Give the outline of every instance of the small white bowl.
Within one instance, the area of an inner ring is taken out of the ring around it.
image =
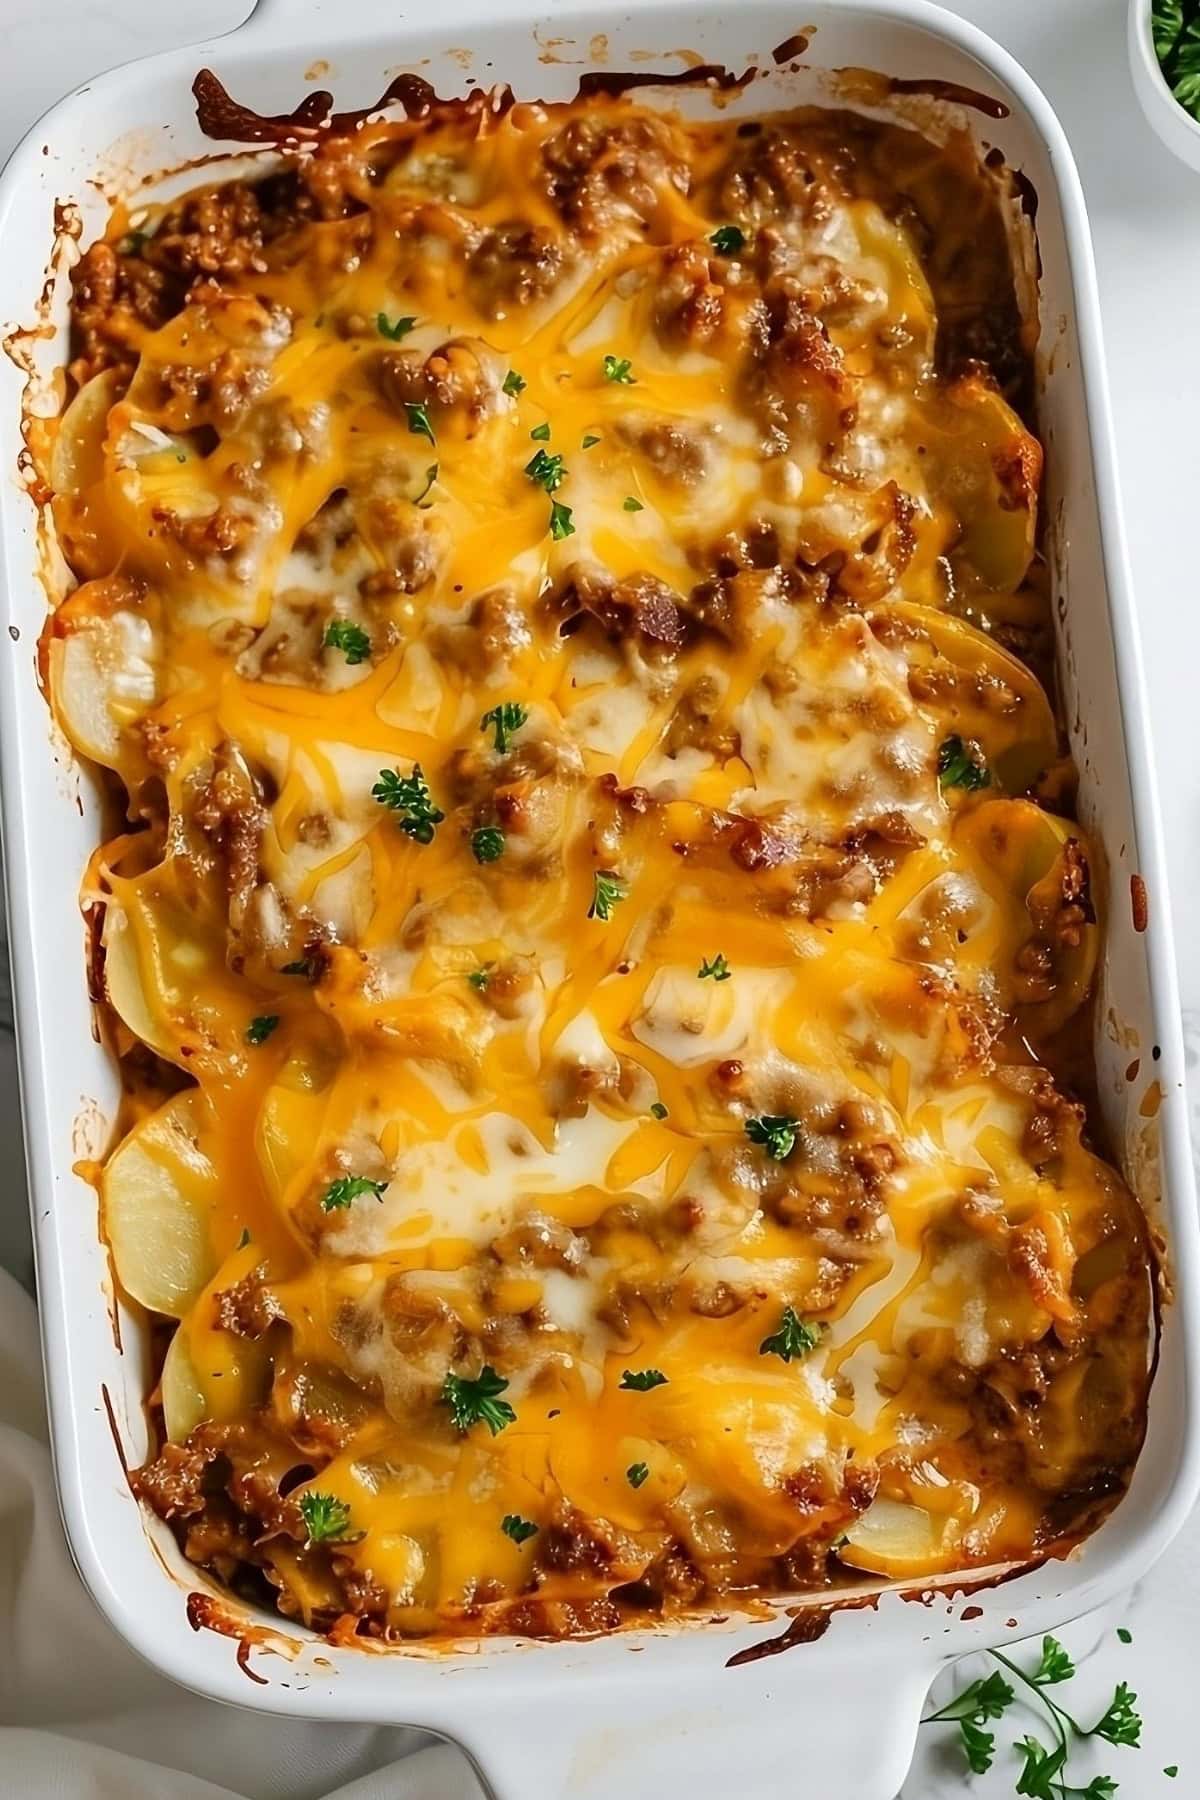
[[[1128,46],[1134,87],[1146,118],[1164,144],[1178,157],[1192,168],[1200,172],[1200,125],[1175,99],[1162,73],[1153,42],[1151,0],[1130,0],[1128,20]]]

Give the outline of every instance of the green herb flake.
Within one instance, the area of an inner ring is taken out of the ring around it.
[[[465,1433],[478,1423],[486,1424],[493,1437],[516,1420],[516,1414],[509,1403],[498,1398],[509,1386],[507,1379],[500,1377],[491,1365],[485,1364],[476,1378],[461,1377],[451,1373],[447,1374],[440,1396],[441,1403],[449,1408],[453,1424],[459,1432]]]
[[[480,720],[480,731],[485,732],[491,727],[494,731],[494,749],[499,755],[507,754],[512,736],[524,726],[529,716],[528,710],[520,701],[505,701],[487,711]]]
[[[1103,1716],[1085,1735],[1099,1737],[1115,1746],[1139,1747],[1143,1720],[1135,1710],[1136,1694],[1122,1681],[1117,1686],[1112,1700]]]
[[[1072,1679],[1076,1672],[1072,1659],[1058,1640],[1048,1635],[1043,1638],[1041,1660],[1031,1679],[1038,1686],[1054,1685]]]
[[[722,982],[731,978],[732,970],[723,954],[718,953],[712,960],[703,960],[697,972],[698,979],[712,978],[716,982]]]
[[[489,984],[491,965],[489,964],[470,971],[467,976],[468,983],[479,993],[485,992]]]
[[[990,772],[973,746],[969,748],[960,736],[953,735],[946,738],[939,747],[937,758],[938,777],[942,788],[960,788],[970,792],[990,786]]]
[[[351,1509],[347,1503],[330,1494],[307,1489],[298,1496],[298,1504],[306,1529],[308,1547],[324,1542],[337,1543],[350,1543],[358,1541],[366,1534],[361,1531],[351,1533]]]
[[[640,1371],[624,1370],[619,1386],[623,1391],[646,1392],[663,1385],[667,1384],[668,1379],[662,1371],[653,1368]]]
[[[432,841],[436,826],[444,820],[446,814],[433,803],[420,764],[415,764],[410,776],[403,776],[396,770],[381,770],[378,780],[371,790],[372,797],[381,805],[402,815],[397,821],[401,830],[417,843],[427,844]]]
[[[481,864],[491,863],[499,859],[505,848],[505,833],[497,826],[486,826],[476,829],[471,836],[471,848],[476,861]]]
[[[724,256],[734,256],[744,248],[746,240],[743,231],[735,225],[721,225],[709,235],[709,242],[718,254]]]
[[[665,1120],[668,1116],[668,1108],[661,1101],[656,1101],[650,1104],[650,1113],[655,1119],[660,1121]]]
[[[593,898],[587,914],[587,918],[607,922],[611,919],[613,908],[627,898],[627,888],[621,878],[610,871],[595,871]]]
[[[529,434],[531,440],[542,442],[548,442],[551,436],[551,428],[548,422],[544,422],[531,430]]]
[[[600,436],[593,434],[587,434],[582,438],[581,448],[585,450],[589,449],[602,441]]]
[[[385,1181],[378,1181],[360,1176],[344,1176],[332,1182],[321,1197],[320,1206],[324,1212],[349,1208],[355,1199],[369,1193],[380,1199],[389,1184]]]
[[[263,1044],[277,1028],[280,1022],[280,1015],[261,1015],[252,1019],[245,1033],[246,1042],[256,1046]]]
[[[525,468],[524,473],[536,485],[540,486],[549,494],[553,494],[562,484],[567,474],[561,454],[550,454],[540,447]]]
[[[1119,1627],[1116,1631],[1116,1635],[1121,1643],[1127,1645],[1133,1643],[1132,1634],[1126,1627]]]
[[[560,541],[574,534],[575,530],[572,520],[572,509],[556,501],[552,505],[549,524],[551,538],[555,541]]]
[[[1179,1768],[1177,1764],[1164,1766],[1163,1775],[1172,1780],[1178,1776]]]
[[[432,445],[436,445],[436,439],[429,419],[427,407],[424,403],[406,403],[405,409],[410,433],[424,437]]]
[[[647,1480],[650,1472],[648,1466],[645,1462],[637,1462],[629,1467],[626,1471],[626,1478],[630,1486],[636,1490]]]
[[[394,323],[390,322],[386,313],[380,311],[376,317],[376,327],[380,335],[393,342],[399,342],[415,328],[417,321],[415,317],[398,317]]]
[[[524,1519],[515,1514],[506,1514],[501,1521],[501,1531],[517,1545],[523,1544],[537,1534],[538,1526],[532,1522]]]
[[[427,468],[425,474],[425,483],[422,489],[415,497],[414,504],[423,509],[427,509],[429,504],[428,497],[438,480],[439,474],[439,464],[435,463]]]
[[[798,1130],[798,1121],[790,1115],[762,1115],[745,1120],[745,1133],[750,1142],[764,1148],[774,1161],[784,1162],[795,1147]]]
[[[803,1358],[815,1348],[820,1338],[820,1327],[800,1318],[790,1305],[783,1310],[777,1330],[762,1340],[759,1347],[759,1355],[774,1354],[786,1363]]]
[[[347,665],[357,666],[366,660],[370,653],[370,637],[359,625],[345,619],[333,619],[328,623],[323,640],[324,647],[343,651]]]
[[[525,379],[515,370],[510,368],[507,372],[502,385],[503,392],[510,397],[517,397],[527,386]]]
[[[641,512],[644,508],[643,504],[633,496],[627,496],[623,502],[623,510],[629,513]]]
[[[620,359],[611,354],[605,354],[603,361],[603,376],[607,382],[623,385],[634,385],[635,379],[632,373],[630,359]]]

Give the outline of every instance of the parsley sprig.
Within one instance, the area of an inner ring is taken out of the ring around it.
[[[1115,1746],[1139,1748],[1142,1722],[1135,1708],[1136,1696],[1123,1681],[1117,1684],[1109,1705],[1094,1726],[1084,1727],[1046,1690],[1071,1680],[1077,1671],[1068,1653],[1052,1635],[1044,1638],[1039,1666],[1028,1672],[998,1650],[989,1654],[1035,1697],[1045,1714],[1055,1741],[1049,1746],[1029,1733],[1012,1746],[1022,1761],[1014,1792],[1031,1800],[1111,1800],[1118,1786],[1108,1775],[1097,1775],[1084,1787],[1070,1782],[1069,1763],[1074,1742],[1096,1738]],[[1001,1674],[995,1672],[970,1685],[945,1705],[923,1719],[921,1723],[957,1723],[968,1767],[977,1774],[990,1769],[995,1753],[994,1733],[983,1728],[990,1722],[999,1719],[1015,1699],[1015,1689]]]
[[[940,784],[943,789],[958,787],[970,792],[990,786],[990,772],[974,746],[967,746],[959,735],[953,735],[946,738],[938,748],[937,767]]]
[[[516,1413],[510,1404],[498,1397],[510,1386],[506,1378],[500,1377],[491,1365],[485,1363],[476,1378],[461,1377],[449,1372],[446,1376],[440,1396],[441,1403],[449,1408],[453,1424],[459,1432],[465,1433],[478,1423],[486,1424],[493,1437],[516,1420]]]
[[[505,701],[485,712],[480,721],[480,731],[485,732],[491,727],[494,733],[494,748],[499,755],[507,754],[512,736],[524,726],[529,716],[527,707],[517,701]]]
[[[775,1354],[786,1363],[803,1358],[815,1348],[820,1339],[820,1327],[801,1318],[790,1305],[784,1308],[777,1330],[763,1339],[759,1347],[759,1355]]]
[[[418,762],[409,776],[401,776],[398,770],[381,769],[378,780],[371,790],[372,796],[379,804],[402,815],[397,821],[402,831],[418,843],[427,845],[432,841],[436,826],[444,820],[446,814],[433,803],[428,785]]]
[[[795,1147],[799,1126],[798,1120],[790,1115],[762,1115],[745,1120],[745,1133],[751,1143],[763,1147],[772,1159],[781,1162],[785,1161]]]
[[[324,647],[341,650],[348,665],[355,666],[366,660],[370,653],[370,636],[358,625],[346,619],[332,619],[327,626],[323,641]]]
[[[587,914],[587,918],[607,922],[611,919],[613,908],[627,897],[627,888],[621,878],[610,871],[595,871],[593,898]]]
[[[369,1193],[381,1198],[388,1185],[387,1181],[377,1181],[361,1176],[343,1176],[332,1182],[321,1197],[320,1203],[322,1210],[327,1212],[350,1207],[356,1198]]]
[[[524,472],[533,483],[543,488],[547,493],[552,494],[561,486],[568,473],[561,454],[547,452],[540,447],[526,466]]]
[[[314,1490],[306,1490],[298,1496],[298,1505],[306,1529],[308,1548],[322,1542],[348,1544],[360,1541],[365,1535],[365,1531],[351,1531],[351,1509],[347,1503],[330,1494]]]

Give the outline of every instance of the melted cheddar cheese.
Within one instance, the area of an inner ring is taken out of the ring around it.
[[[76,747],[115,776],[127,817],[89,866],[84,898],[102,912],[103,991],[130,1096],[122,1133],[99,1175],[105,1229],[125,1294],[173,1324],[157,1394],[166,1442],[135,1481],[199,1561],[241,1584],[256,1570],[286,1614],[343,1634],[573,1633],[740,1594],[824,1586],[865,1570],[896,1580],[1038,1556],[1078,1535],[1121,1490],[1141,1437],[1148,1331],[1147,1250],[1138,1207],[1054,1079],[1080,1035],[1098,947],[1086,843],[1037,797],[1070,791],[1042,669],[1049,622],[1033,556],[1041,449],[1017,412],[1029,371],[1008,268],[1002,183],[969,153],[837,113],[691,122],[618,99],[522,106],[480,99],[322,136],[255,183],[225,184],[114,224],[76,271],[74,394],[50,467],[60,541],[79,581],[46,630],[50,694]]]

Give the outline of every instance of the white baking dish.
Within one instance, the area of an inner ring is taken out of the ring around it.
[[[888,104],[922,126],[957,121],[1023,171],[1037,194],[1042,267],[1041,424],[1048,448],[1048,543],[1055,569],[1067,709],[1082,777],[1082,817],[1106,853],[1108,949],[1097,1019],[1102,1100],[1111,1137],[1163,1235],[1176,1298],[1167,1308],[1147,1442],[1130,1494],[1080,1554],[987,1588],[841,1608],[820,1640],[730,1666],[731,1656],[782,1632],[788,1618],[742,1617],[561,1646],[490,1642],[467,1651],[336,1649],[271,1625],[237,1657],[238,1604],[221,1603],[235,1637],[191,1626],[185,1596],[208,1590],[160,1522],[143,1517],[125,1486],[106,1406],[132,1460],[144,1451],[148,1350],[130,1321],[116,1344],[107,1256],[97,1234],[95,1196],[72,1165],[101,1147],[117,1093],[114,1071],[93,1038],[76,891],[98,828],[95,790],[55,736],[34,675],[48,564],[33,500],[20,475],[22,374],[8,359],[0,370],[0,500],[11,644],[0,690],[6,846],[24,1103],[54,1446],[66,1527],[81,1574],[112,1624],[159,1669],[226,1702],[315,1719],[417,1723],[462,1743],[503,1800],[647,1800],[686,1778],[698,1795],[730,1791],[769,1797],[792,1788],[801,1757],[808,1786],[835,1800],[889,1800],[906,1771],[922,1697],[941,1662],[968,1649],[1051,1628],[1131,1584],[1168,1543],[1197,1494],[1197,1244],[1165,870],[1149,753],[1142,678],[1120,526],[1091,249],[1078,180],[1063,134],[1043,97],[1010,58],[970,26],[918,0],[808,5],[661,0],[630,13],[602,0],[534,26],[518,0],[444,0],[417,24],[365,0],[269,0],[230,38],[114,71],[63,101],[16,153],[0,191],[0,320],[36,324],[58,200],[75,202],[86,242],[102,219],[104,182],[122,189],[216,148],[198,133],[189,87],[198,66],[210,64],[238,99],[266,114],[286,112],[320,79],[346,107],[371,102],[399,66],[417,67],[443,93],[504,79],[525,95],[568,96],[588,64],[677,72],[693,50],[707,61],[770,71],[731,102],[746,113],[836,97],[827,71],[853,65],[975,89],[1004,103],[1005,117],[908,94]],[[64,358],[65,255],[60,246],[44,315],[60,328],[12,346],[33,366],[35,404],[50,407],[50,377]],[[812,44],[775,64],[771,54],[804,19]],[[1131,907],[1132,878],[1145,881],[1148,924]]]

